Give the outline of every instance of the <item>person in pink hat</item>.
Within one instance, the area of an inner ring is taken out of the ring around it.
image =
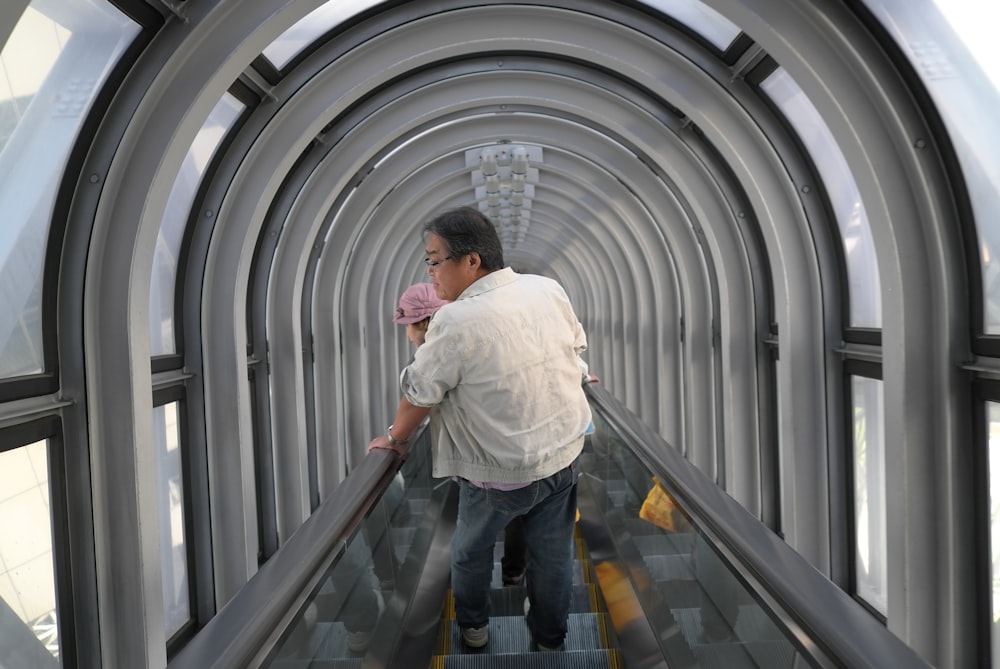
[[[429,283],[418,283],[411,286],[405,290],[401,296],[393,319],[394,323],[406,326],[406,336],[416,348],[423,344],[430,321],[431,316],[441,307],[449,303],[437,297],[433,285]]]

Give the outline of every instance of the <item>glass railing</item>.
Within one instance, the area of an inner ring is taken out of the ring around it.
[[[606,563],[597,571],[605,591],[604,579],[629,585],[635,596],[619,611],[608,601],[614,627],[631,620],[637,647],[658,646],[670,667],[930,667],[910,647],[715,484],[614,397],[593,384],[586,390],[593,406],[596,430],[580,463],[581,532],[589,543],[594,564]],[[634,651],[631,666],[656,666]]]
[[[316,581],[303,604],[262,665],[274,669],[335,664],[339,666],[361,666],[362,658],[383,667],[391,663],[413,626],[407,619],[438,531],[444,503],[450,488],[450,479],[432,479],[430,464],[429,431],[424,430],[411,446],[410,454],[330,568]],[[444,602],[443,588],[430,608],[431,632],[435,632]]]
[[[407,581],[401,562],[412,552],[406,543],[415,544],[422,539],[413,527],[415,515],[419,522],[423,507],[437,495],[430,476],[425,434],[421,434],[412,448],[413,456],[401,465],[392,451],[375,451],[368,455],[247,583],[169,663],[170,669],[244,669],[249,666],[307,666],[313,658],[361,658],[368,649],[394,647],[397,641],[381,639],[380,630],[398,634],[386,620],[390,605],[399,599]]]
[[[579,472],[579,528],[625,668],[638,669],[717,667],[838,667],[929,666],[871,615],[726,494],[603,389],[589,387],[596,427],[576,465]],[[170,662],[171,669],[261,666],[278,669],[324,666],[427,667],[440,635],[450,570],[449,545],[458,498],[451,480],[432,478],[427,430],[418,437],[398,473],[396,457],[388,451],[371,453],[226,607]],[[510,665],[507,660],[479,658],[485,664]]]
[[[595,431],[579,461],[580,481],[581,535],[593,549],[591,555],[600,586],[608,603],[609,615],[631,667],[661,666],[664,659],[669,667],[725,667],[733,669],[828,666],[825,661],[811,658],[797,647],[796,634],[787,621],[777,624],[772,610],[720,554],[718,547],[678,502],[658,476],[643,463],[617,431],[595,411]],[[608,595],[625,592],[630,596]]]

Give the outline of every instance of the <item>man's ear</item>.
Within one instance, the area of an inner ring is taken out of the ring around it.
[[[472,252],[467,255],[469,265],[471,269],[476,270],[480,268],[482,264],[481,258],[477,252]]]

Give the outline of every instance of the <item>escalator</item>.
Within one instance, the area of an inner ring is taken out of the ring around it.
[[[457,488],[450,480],[431,477],[426,433],[419,436],[399,471],[391,453],[373,452],[339,489],[211,622],[171,662],[169,667],[267,667],[271,669],[400,668],[411,669],[521,668],[582,669],[872,667],[927,666],[917,655],[698,472],[602,389],[589,389],[597,429],[575,465],[579,478],[574,595],[564,653],[534,653],[524,617],[525,588],[501,584],[502,533],[497,540],[491,599],[490,641],[483,649],[468,649],[461,640],[449,587],[449,544],[457,510]]]
[[[411,449],[412,454],[392,483],[305,607],[302,614],[263,665],[275,669],[303,669],[307,667],[430,667],[436,669],[491,667],[607,668],[624,666],[584,543],[577,532],[573,598],[564,653],[552,654],[530,652],[531,639],[524,621],[525,586],[502,586],[500,563],[503,550],[502,533],[496,545],[491,601],[490,640],[486,647],[475,651],[465,648],[455,616],[449,581],[449,545],[457,510],[457,487],[450,480],[430,479],[426,436],[421,436]]]

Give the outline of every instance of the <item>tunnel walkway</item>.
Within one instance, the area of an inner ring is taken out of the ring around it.
[[[301,581],[296,598],[271,597],[255,580],[272,581],[271,591],[282,588],[275,574],[302,567],[292,540],[266,563],[237,599],[225,608],[169,666],[174,667],[264,666],[273,669],[314,669],[396,667],[409,669],[560,668],[758,668],[928,666],[875,619],[680,458],[604,391],[590,392],[597,427],[575,465],[579,478],[574,595],[564,653],[533,652],[524,616],[525,588],[501,584],[502,534],[495,551],[489,643],[482,649],[468,649],[461,640],[449,587],[449,544],[457,509],[457,488],[451,480],[431,478],[426,432],[419,437],[397,473],[393,465],[373,475],[343,499],[371,498],[371,504],[357,507],[363,516],[330,550],[320,569]],[[257,606],[288,607],[266,634],[243,632],[255,649],[228,656],[217,649],[235,644],[216,631],[240,627],[239,613],[258,589]],[[303,533],[319,537],[334,530],[320,518],[310,518]],[[247,657],[241,666],[234,657]]]

